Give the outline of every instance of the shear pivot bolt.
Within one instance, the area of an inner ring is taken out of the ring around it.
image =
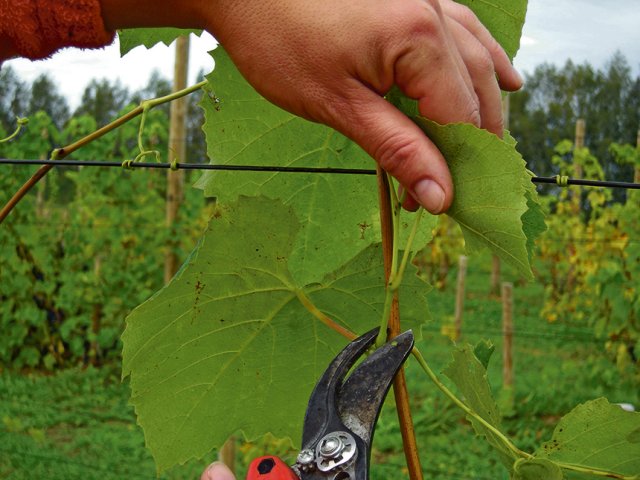
[[[337,436],[327,436],[323,441],[320,447],[320,453],[324,458],[329,459],[336,458],[341,454],[344,449],[344,444],[342,440]]]

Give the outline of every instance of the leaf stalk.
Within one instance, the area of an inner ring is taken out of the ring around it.
[[[443,384],[427,363],[420,351],[414,346],[412,353],[426,374],[441,392],[445,394],[453,403],[467,414],[494,434],[503,444],[506,448],[512,452],[515,456],[527,459],[533,458],[532,455],[519,449],[499,430],[467,405],[461,400],[449,389]]]

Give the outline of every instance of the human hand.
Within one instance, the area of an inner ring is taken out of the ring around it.
[[[503,50],[469,9],[451,0],[326,0],[319,2],[304,0],[163,0],[136,0],[134,7],[129,0],[101,0],[106,24],[112,28],[143,26],[168,26],[206,28],[221,42],[243,75],[264,97],[290,112],[334,128],[355,141],[398,181],[411,196],[404,206],[412,210],[420,204],[432,213],[444,212],[453,200],[453,186],[446,162],[436,147],[413,122],[383,98],[394,84],[408,96],[417,100],[422,115],[439,123],[468,122],[500,136],[503,128],[500,88],[511,91],[519,89],[523,83]]]
[[[453,196],[452,180],[441,153],[416,125],[382,97],[395,84],[408,96],[418,100],[421,115],[441,123],[468,122],[501,136],[503,128],[500,89],[515,90],[521,87],[522,81],[502,49],[470,10],[450,0],[326,0],[320,3],[301,0],[258,0],[242,2],[219,0],[218,5],[207,17],[207,27],[224,46],[244,76],[268,100],[297,115],[329,125],[354,140],[378,162],[380,166],[396,178],[415,200],[432,213],[440,213],[450,206]],[[404,206],[417,207],[415,202],[409,201]]]
[[[235,480],[235,476],[233,474],[226,465],[220,462],[213,462],[202,474],[199,480]]]

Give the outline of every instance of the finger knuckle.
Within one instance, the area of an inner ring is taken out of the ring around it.
[[[494,75],[495,70],[495,66],[491,54],[484,48],[478,48],[473,60],[473,68],[477,74],[485,76],[489,76]]]
[[[412,161],[418,154],[419,147],[416,142],[404,135],[394,135],[389,137],[380,144],[374,153],[374,155],[380,167],[391,175],[396,177],[403,172],[407,170]]]
[[[461,24],[469,26],[474,25],[479,21],[477,17],[473,11],[469,7],[460,4],[456,4],[455,8],[457,9],[455,14],[457,19]]]

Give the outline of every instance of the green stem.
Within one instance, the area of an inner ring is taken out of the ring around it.
[[[557,466],[564,470],[568,470],[591,475],[600,477],[611,478],[621,480],[640,480],[640,475],[629,476],[609,471],[589,467],[585,467],[577,465],[569,464],[552,460]]]
[[[403,257],[398,270],[397,276],[391,284],[390,286],[393,291],[396,291],[400,285],[412,251],[412,246],[416,236],[420,222],[425,211],[421,208],[416,212],[414,222],[403,253]]]
[[[17,125],[16,129],[12,134],[7,137],[3,139],[0,139],[0,143],[3,143],[8,142],[15,138],[20,132],[24,126],[28,123],[28,119],[26,118],[22,118],[18,117],[17,120]]]
[[[414,347],[412,353],[420,365],[427,375],[436,386],[440,390],[458,407],[471,417],[490,431],[509,450],[516,456],[527,459],[532,458],[532,455],[519,449],[499,430],[483,418],[468,406],[443,384],[431,369],[418,349]]]
[[[394,244],[391,271],[387,284],[379,334],[376,340],[376,346],[379,347],[386,341],[386,333],[392,305],[393,299],[401,284],[412,250],[412,246],[415,239],[424,210],[420,209],[416,214],[413,225],[405,246],[402,259],[398,267],[398,260],[399,250],[395,247],[399,242],[399,220],[401,205],[392,187],[391,201],[393,206],[393,214]]]
[[[387,282],[385,293],[385,301],[381,319],[379,332],[374,345],[378,348],[383,345],[387,339],[387,331],[393,300],[396,290],[392,290],[391,287],[396,281],[398,273],[398,258],[399,252],[398,247],[400,206],[393,184],[391,177],[385,172],[385,180],[389,185],[389,194],[388,201],[391,207],[392,225],[393,231],[392,238],[392,255],[390,273]]]

